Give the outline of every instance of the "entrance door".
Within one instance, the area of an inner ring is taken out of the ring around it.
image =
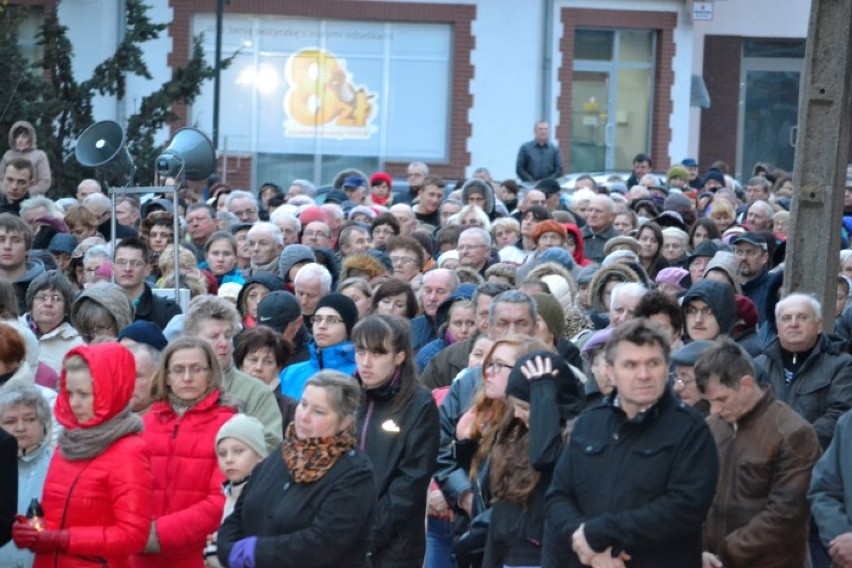
[[[788,172],[793,171],[794,157],[798,125],[798,110],[800,81],[804,60],[797,58],[771,58],[743,57],[741,77],[737,172],[741,180],[747,183],[756,162],[768,162]]]
[[[620,170],[630,171],[634,154],[649,152],[654,67],[655,33],[651,30],[612,30],[578,29],[575,33],[575,57],[572,76],[571,139],[571,172],[594,172]]]
[[[610,76],[609,72],[585,71],[574,71],[572,79],[573,88],[572,93],[571,134],[571,165],[573,171],[596,172],[610,170],[613,126],[608,115],[610,92]]]

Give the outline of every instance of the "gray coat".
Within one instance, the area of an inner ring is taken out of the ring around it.
[[[828,448],[816,465],[813,471],[808,497],[811,507],[811,512],[818,527],[820,540],[827,549],[834,538],[844,533],[852,532],[852,453],[846,450],[852,442],[852,414],[846,413],[838,420],[834,436]]]

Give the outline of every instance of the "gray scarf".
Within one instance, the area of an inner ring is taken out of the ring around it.
[[[59,446],[64,457],[70,461],[78,461],[91,459],[101,454],[117,440],[125,436],[143,431],[143,420],[131,411],[130,404],[113,418],[95,426],[84,428],[64,429],[59,438]]]

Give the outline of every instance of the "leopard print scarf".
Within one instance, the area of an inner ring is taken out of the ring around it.
[[[291,422],[288,427],[282,449],[283,458],[296,483],[312,483],[323,477],[333,466],[341,455],[353,449],[356,443],[354,435],[350,429],[345,430],[332,437],[299,439],[296,435],[294,423]]]

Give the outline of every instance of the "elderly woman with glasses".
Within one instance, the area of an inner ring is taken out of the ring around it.
[[[71,324],[69,318],[74,295],[73,285],[58,269],[41,273],[31,282],[27,290],[26,301],[28,313],[24,315],[28,325],[38,337],[40,350],[40,360],[59,374],[65,354],[73,348],[84,343],[80,333]]]
[[[218,529],[225,501],[221,486],[226,479],[219,468],[215,451],[215,438],[220,427],[235,414],[235,400],[231,400],[221,391],[222,371],[216,356],[207,341],[196,337],[181,337],[169,344],[163,353],[160,364],[152,380],[152,397],[155,401],[145,416],[143,437],[149,448],[154,475],[152,519],[147,544],[143,553],[134,557],[134,565],[138,568],[168,566],[172,568],[200,567],[207,536]]]
[[[310,360],[287,367],[280,376],[281,390],[283,394],[300,401],[308,379],[316,373],[323,370],[335,370],[351,376],[355,370],[355,350],[350,338],[353,329],[358,320],[358,310],[354,302],[348,297],[339,293],[331,293],[322,297],[317,304],[312,320],[313,341],[309,344]]]

